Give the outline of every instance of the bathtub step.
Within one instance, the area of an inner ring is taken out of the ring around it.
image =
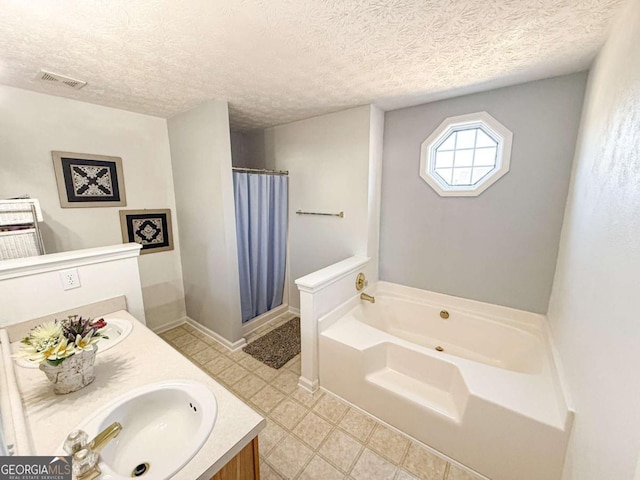
[[[398,371],[387,367],[376,371],[366,375],[366,381],[376,385],[397,395],[404,397],[413,402],[433,410],[458,422],[460,421],[460,416],[451,392],[445,391],[423,382]]]

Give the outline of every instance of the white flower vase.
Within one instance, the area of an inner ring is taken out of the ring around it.
[[[75,354],[63,360],[60,364],[53,366],[45,362],[38,367],[44,372],[50,382],[54,383],[54,394],[67,394],[78,390],[90,384],[95,380],[94,369],[95,358],[97,350],[97,345],[94,345],[92,351],[84,351]]]

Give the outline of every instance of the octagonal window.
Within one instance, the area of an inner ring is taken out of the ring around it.
[[[420,176],[442,196],[477,196],[509,171],[509,167],[512,133],[485,111],[473,114],[448,118],[422,143]]]

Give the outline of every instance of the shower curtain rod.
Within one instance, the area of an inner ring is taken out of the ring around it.
[[[232,167],[232,170],[237,172],[246,173],[264,174],[283,175],[287,175],[290,173],[287,171],[280,171],[261,169],[257,169],[238,167]]]

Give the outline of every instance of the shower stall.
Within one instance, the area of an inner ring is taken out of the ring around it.
[[[283,301],[286,268],[288,193],[288,172],[233,167],[233,177],[241,309],[243,324],[281,305]]]

